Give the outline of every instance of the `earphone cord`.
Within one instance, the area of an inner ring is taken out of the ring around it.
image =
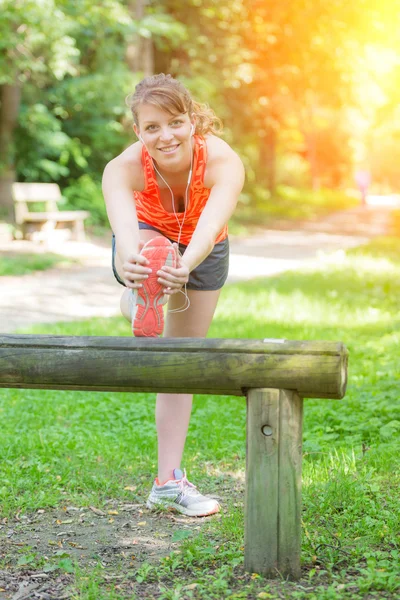
[[[193,164],[192,139],[190,136],[190,158],[191,158],[189,174],[185,192],[185,204],[183,218],[181,224],[175,210],[174,195],[171,188],[168,183],[158,170],[153,160],[153,165],[154,169],[165,184],[168,188],[171,194],[173,212],[179,228],[178,241],[177,240],[179,256],[183,256],[179,250],[179,246],[183,227],[186,215],[186,212],[189,200],[188,196],[189,188],[191,183]],[[187,294],[186,283],[184,286],[184,290],[180,290],[179,292],[184,294],[185,298],[185,302],[183,307],[176,309],[167,311],[173,313],[183,312],[188,309],[190,305],[190,301]]]

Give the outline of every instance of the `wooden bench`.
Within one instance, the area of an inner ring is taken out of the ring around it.
[[[62,198],[59,186],[53,183],[14,183],[12,187],[15,211],[15,218],[17,226],[21,229],[24,240],[29,234],[29,229],[33,229],[39,230],[39,235],[35,236],[41,240],[48,239],[59,224],[71,224],[72,238],[77,241],[84,241],[85,237],[84,224],[84,220],[91,215],[88,211],[60,211],[57,204]],[[42,203],[45,205],[45,211],[41,212],[30,212],[27,204]]]
[[[0,388],[24,388],[128,392],[160,392],[247,396],[247,455],[245,501],[245,569],[269,577],[300,578],[302,427],[303,397],[342,398],[346,392],[348,352],[342,343],[275,340],[204,339],[156,339],[113,337],[81,337],[34,335],[1,335],[0,340]]]

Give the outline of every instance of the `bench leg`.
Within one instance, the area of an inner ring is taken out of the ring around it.
[[[83,242],[85,241],[85,235],[84,224],[82,220],[77,220],[73,222],[72,231],[72,239],[76,241]]]
[[[300,576],[301,522],[302,407],[303,402],[296,392],[288,390],[268,389],[255,389],[249,391],[247,397],[247,457],[245,511],[245,570],[271,578],[282,576],[297,580]]]

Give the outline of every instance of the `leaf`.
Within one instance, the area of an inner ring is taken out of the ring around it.
[[[95,507],[91,506],[89,507],[91,511],[100,516],[106,516],[106,513],[105,513],[101,510]]]
[[[174,533],[174,534],[171,541],[174,542],[181,541],[186,539],[192,536],[192,532],[189,530],[179,530]]]
[[[385,439],[388,439],[395,435],[396,433],[400,428],[400,421],[396,420],[393,420],[381,427],[379,431],[381,437]]]
[[[48,564],[44,565],[43,570],[45,573],[52,572],[58,569],[58,566],[54,564],[46,563]]]
[[[58,550],[53,554],[59,558],[69,558],[70,556],[70,554],[64,550]]]
[[[28,564],[33,562],[35,558],[33,555],[22,555],[18,560],[17,565],[20,566]]]
[[[74,572],[74,568],[71,560],[69,559],[61,559],[57,564],[58,568],[68,573],[72,573]]]

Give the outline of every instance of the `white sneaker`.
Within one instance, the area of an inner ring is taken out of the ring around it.
[[[220,506],[217,500],[201,495],[195,486],[187,480],[186,473],[178,469],[173,470],[174,479],[168,480],[164,485],[158,485],[156,479],[146,504],[149,509],[160,507],[164,507],[173,509],[188,516],[197,517],[207,516],[219,512]]]

